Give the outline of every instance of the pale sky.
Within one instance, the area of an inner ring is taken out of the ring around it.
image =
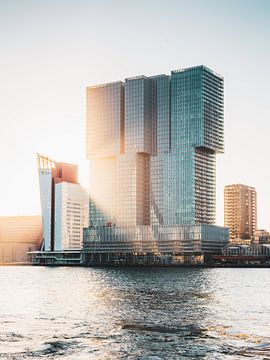
[[[87,162],[84,158],[85,98],[85,86],[119,80],[139,74],[150,75],[164,73],[169,74],[171,70],[203,64],[224,76],[225,82],[225,154],[217,156],[217,224],[223,225],[223,189],[225,184],[242,183],[255,187],[258,195],[258,227],[270,229],[270,171],[269,167],[270,107],[270,0],[92,0],[0,0],[0,148],[1,158],[0,197],[0,215],[23,215],[40,213],[40,208],[36,159],[37,151],[59,161],[74,162],[80,164],[81,182],[87,184]]]

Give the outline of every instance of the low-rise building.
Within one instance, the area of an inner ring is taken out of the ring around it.
[[[255,231],[254,238],[252,242],[254,244],[269,244],[270,242],[270,233],[267,231],[263,229],[259,229]]]
[[[8,216],[4,217],[0,217],[0,263],[13,263],[20,262],[20,263],[28,261],[27,252],[32,251],[40,250],[42,242],[43,237],[42,232],[42,225],[40,216]]]

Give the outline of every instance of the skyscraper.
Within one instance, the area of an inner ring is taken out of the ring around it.
[[[44,242],[44,251],[59,251],[81,249],[83,240],[83,228],[88,226],[89,197],[82,187],[78,183],[77,166],[72,164],[56,162],[42,155],[38,154],[38,164],[42,219]]]
[[[159,75],[150,77],[138,76],[119,82],[87,87],[87,156],[90,161],[90,223],[92,227],[86,234],[86,239],[93,239],[97,250],[111,251],[109,241],[115,250],[136,251],[172,252],[194,251],[195,238],[199,241],[198,252],[206,245],[210,248],[226,242],[227,230],[213,225],[215,221],[215,155],[223,152],[223,78],[204,66],[200,66],[171,72],[171,76]],[[108,225],[108,229],[100,228]],[[110,239],[105,247],[106,239]],[[90,249],[93,244],[89,241]]]
[[[225,186],[224,193],[224,225],[230,228],[230,240],[233,241],[250,240],[254,237],[257,226],[257,197],[255,188],[246,185],[240,184],[234,184]]]

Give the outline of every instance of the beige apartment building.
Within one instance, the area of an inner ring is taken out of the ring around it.
[[[257,196],[255,188],[246,185],[240,184],[234,184],[225,186],[224,193],[224,226],[229,227],[230,231],[230,242],[248,242],[254,237],[257,226]]]

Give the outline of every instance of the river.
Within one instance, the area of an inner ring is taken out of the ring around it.
[[[270,269],[225,268],[95,268],[14,266],[10,267],[0,266],[0,359],[18,360],[25,359],[96,359],[146,359],[150,360],[167,359],[270,359]]]

